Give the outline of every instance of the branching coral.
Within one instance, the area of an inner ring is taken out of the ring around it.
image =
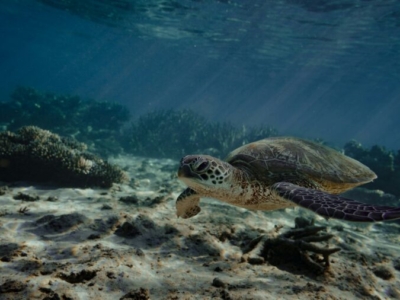
[[[0,162],[0,180],[5,181],[27,180],[31,181],[50,182],[60,185],[75,186],[93,186],[110,187],[113,182],[118,183],[123,182],[127,179],[127,175],[117,167],[110,164],[96,156],[86,152],[86,146],[70,138],[63,138],[46,130],[41,129],[33,126],[27,126],[20,129],[15,133],[7,131],[0,133]]]
[[[320,232],[326,229],[325,227],[315,226],[306,222],[301,218],[296,218],[296,228],[290,230],[275,237],[260,236],[251,242],[248,247],[246,257],[249,262],[260,262],[267,261],[272,264],[278,266],[289,265],[289,267],[301,268],[303,271],[310,271],[317,274],[325,272],[330,265],[329,256],[334,253],[340,251],[340,248],[331,248],[318,246],[312,243],[325,242],[331,239],[333,235]]]

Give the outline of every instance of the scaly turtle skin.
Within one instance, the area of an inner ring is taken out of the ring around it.
[[[376,174],[363,164],[334,150],[313,142],[291,137],[274,137],[247,144],[231,152],[225,161],[206,155],[190,155],[182,158],[178,172],[178,178],[188,186],[177,199],[176,205],[178,217],[189,218],[197,215],[200,211],[199,202],[201,197],[212,197],[233,205],[254,210],[275,210],[299,205],[327,218],[333,218],[351,221],[370,222],[388,220],[400,218],[400,208],[385,206],[372,206],[336,195],[352,188],[369,182],[376,178]]]

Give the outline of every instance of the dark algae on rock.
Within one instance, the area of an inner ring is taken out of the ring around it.
[[[87,146],[70,138],[64,138],[45,130],[32,126],[27,126],[20,129],[15,133],[8,131],[0,133],[0,180],[5,181],[16,181],[23,180],[39,182],[50,182],[58,185],[84,187],[94,186],[109,187],[114,183],[119,183],[123,182],[127,179],[127,175],[119,168],[110,164],[98,157],[85,151]]]

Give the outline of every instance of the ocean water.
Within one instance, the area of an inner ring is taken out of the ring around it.
[[[400,147],[399,124],[400,96],[400,2],[395,0],[383,1],[347,0],[337,1],[315,0],[245,1],[160,1],[156,0],[144,1],[123,0],[119,1],[4,0],[0,7],[2,41],[0,46],[1,64],[0,98],[7,102],[10,94],[17,85],[30,86],[39,90],[76,95],[101,100],[116,101],[128,106],[134,117],[161,108],[192,109],[212,120],[229,121],[239,125],[274,125],[281,134],[323,139],[341,146],[353,138],[366,145],[379,144],[395,150]]]

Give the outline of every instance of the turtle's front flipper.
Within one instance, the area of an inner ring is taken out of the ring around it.
[[[187,188],[178,197],[176,202],[177,216],[186,219],[186,218],[190,218],[198,214],[201,210],[201,209],[198,204],[200,200],[200,198],[198,194],[193,190],[189,188]]]
[[[273,185],[272,188],[277,194],[283,198],[291,201],[302,207],[309,209],[318,214],[327,218],[333,218],[358,222],[372,222],[397,219],[400,219],[400,207],[382,206],[373,206],[336,195],[332,195],[321,191],[306,188],[285,182],[278,182]]]

